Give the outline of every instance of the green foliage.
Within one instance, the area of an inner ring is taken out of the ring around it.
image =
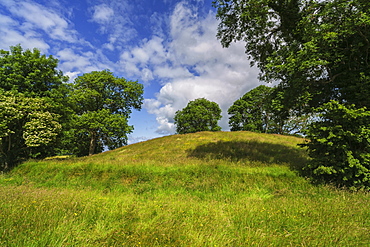
[[[261,70],[261,79],[268,81],[278,81],[282,90],[289,99],[285,102],[298,107],[310,103],[306,106],[316,107],[332,99],[355,104],[357,107],[370,106],[369,96],[370,86],[369,80],[370,72],[369,62],[370,8],[368,1],[358,0],[349,1],[345,0],[322,1],[288,0],[290,1],[272,0],[217,0],[213,3],[218,10],[217,16],[220,20],[218,36],[224,46],[228,47],[232,41],[243,40],[246,44],[246,52],[253,61]]]
[[[65,104],[66,100],[66,92],[67,88],[63,82],[67,81],[69,77],[63,76],[61,71],[57,70],[58,60],[50,56],[41,55],[40,51],[36,49],[24,51],[20,45],[10,47],[10,51],[0,50],[0,122],[0,163],[2,168],[10,168],[19,162],[31,158],[39,158],[55,154],[56,147],[60,141],[59,134],[66,121],[68,113],[68,108]]]
[[[217,103],[202,98],[189,102],[187,106],[181,110],[177,111],[174,118],[176,127],[177,133],[181,134],[192,133],[202,131],[220,131],[221,127],[217,123],[221,118],[221,110]]]
[[[47,96],[51,96],[53,91],[59,89],[63,82],[67,81],[69,77],[63,76],[61,71],[57,70],[58,60],[51,56],[47,57],[45,55],[41,55],[40,51],[37,49],[23,51],[22,46],[18,45],[10,48],[10,51],[0,50],[0,87],[6,91],[15,91],[23,93],[27,96],[37,96],[42,97]]]
[[[1,140],[0,161],[2,168],[13,166],[19,162],[31,158],[41,158],[47,155],[68,154],[86,155],[102,151],[105,146],[111,149],[127,144],[127,134],[133,131],[133,127],[128,125],[128,119],[132,109],[140,109],[142,102],[143,86],[135,82],[115,77],[110,71],[94,72],[78,77],[73,84],[67,84],[68,77],[64,76],[61,71],[57,70],[58,60],[52,57],[43,55],[36,49],[23,51],[22,47],[18,45],[10,48],[10,51],[0,50],[0,91],[5,92],[0,98],[1,107],[0,112],[0,136]]]
[[[2,91],[0,95],[0,162],[3,168],[9,168],[20,161],[30,158],[43,157],[50,154],[50,145],[55,142],[57,136],[61,129],[59,122],[59,115],[55,114],[50,111],[52,108],[50,104],[42,98],[30,98],[21,93],[9,92]]]
[[[110,71],[93,71],[93,72],[85,74],[76,78],[74,83],[70,85],[71,89],[70,96],[70,102],[74,109],[75,114],[71,121],[71,127],[73,130],[69,130],[70,134],[72,133],[75,138],[75,143],[79,143],[77,151],[79,155],[90,155],[102,151],[104,145],[110,149],[114,149],[127,144],[127,134],[132,133],[133,127],[128,125],[128,119],[132,109],[140,110],[143,98],[143,86],[135,81],[127,81],[126,79],[115,77]]]
[[[233,104],[228,110],[230,116],[229,123],[232,131],[238,131],[242,130],[251,131],[262,133],[291,134],[297,134],[302,132],[310,121],[312,121],[312,114],[308,114],[300,113],[288,108],[284,103],[284,96],[279,87],[275,87],[273,88],[261,85],[248,92]]]
[[[335,101],[332,101],[319,108],[321,120],[311,124],[307,132],[307,136],[310,140],[306,145],[309,149],[309,154],[313,159],[308,165],[306,169],[312,176],[318,180],[331,182],[339,186],[344,186],[356,189],[370,189],[370,112],[363,108],[357,109],[353,106],[347,107]]]
[[[229,124],[231,128],[231,131],[238,131],[242,130],[258,132],[267,133],[268,131],[270,119],[270,114],[268,110],[271,102],[269,102],[269,96],[273,89],[263,85],[261,85],[244,94],[245,95],[235,102],[228,110],[228,114],[231,115],[229,120]]]

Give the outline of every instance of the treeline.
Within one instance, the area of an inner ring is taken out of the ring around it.
[[[134,128],[127,123],[133,109],[141,110],[143,98],[143,85],[135,81],[130,81],[115,76],[109,71],[96,71],[77,77],[72,84],[68,82],[68,78],[61,71],[57,70],[58,60],[51,56],[42,55],[38,49],[25,50],[19,45],[10,48],[10,51],[0,50],[0,163],[2,170],[6,170],[29,158],[42,158],[50,156],[69,154],[78,156],[89,155],[102,152],[104,148],[114,149],[127,143],[127,136]]]
[[[264,85],[260,85],[246,93],[239,99],[234,102],[232,106],[228,109],[230,131],[251,131],[261,133],[283,134],[296,135],[300,136],[304,135],[307,126],[315,120],[315,113],[311,112],[303,112],[296,110],[287,108],[282,102],[281,93],[278,87],[269,87]],[[222,128],[217,124],[221,117],[221,110],[218,104],[210,101],[204,98],[200,98],[189,102],[187,106],[181,110],[177,111],[174,118],[177,132],[178,134],[192,133],[200,131],[218,131]]]

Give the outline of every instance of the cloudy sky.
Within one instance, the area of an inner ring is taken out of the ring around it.
[[[229,48],[223,48],[216,36],[218,22],[215,17],[215,10],[212,6],[212,0],[190,0],[184,1],[172,0],[36,0],[0,0],[0,49],[9,50],[9,46],[21,44],[23,48],[38,48],[45,54],[54,56],[60,60],[59,67],[72,81],[76,76],[93,71],[109,69],[117,76],[132,80],[137,80],[144,85],[145,99],[142,110],[131,115],[130,122],[136,130],[130,135],[130,143],[175,133],[173,118],[176,111],[185,107],[190,100],[203,97],[219,104],[223,112],[223,117],[219,124],[224,130],[228,130],[228,120],[227,109],[246,92],[260,84],[257,78],[258,71],[255,67],[251,68],[244,52],[244,43],[235,43]]]

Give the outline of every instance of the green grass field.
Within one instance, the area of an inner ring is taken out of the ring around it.
[[[131,145],[97,155],[83,158],[51,159],[43,161],[30,161],[19,166],[7,174],[0,175],[0,246],[217,246],[370,246],[370,194],[363,192],[352,192],[323,185],[314,185],[302,175],[301,170],[308,158],[305,151],[296,145],[304,141],[296,137],[240,132],[202,132],[193,134],[169,136]]]

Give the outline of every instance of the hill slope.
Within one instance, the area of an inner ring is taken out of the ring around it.
[[[351,193],[324,186],[314,186],[297,172],[307,160],[306,152],[295,145],[304,140],[294,137],[243,132],[202,132],[193,134],[169,136],[131,145],[90,157],[61,160],[30,161],[18,167],[8,174],[0,176],[0,237],[0,245],[5,246],[123,246],[291,246],[360,246],[370,242],[370,216],[368,212],[369,196],[363,192]]]
[[[264,177],[268,172],[287,173],[292,174],[298,178],[293,171],[298,171],[307,160],[306,152],[296,145],[302,143],[304,139],[288,136],[261,134],[250,132],[200,132],[191,134],[167,136],[127,146],[100,154],[92,156],[80,158],[61,160],[30,161],[23,164],[12,172],[14,180],[19,183],[30,182],[46,186],[67,186],[92,187],[96,186],[109,187],[117,185],[115,189],[126,189],[125,185],[121,187],[121,179],[133,181],[140,180],[144,177],[171,176],[175,173],[190,171],[191,175],[196,170],[209,170],[209,167],[215,168],[221,168],[235,172],[244,171],[255,174],[261,173]]]
[[[301,162],[307,158],[304,153],[296,144],[303,143],[303,139],[289,136],[262,134],[250,132],[199,132],[185,135],[173,135],[155,139],[123,147],[119,149],[91,157],[86,158],[86,161],[94,162],[103,159],[107,159],[114,160],[114,164],[145,162],[158,162],[172,166],[182,164],[186,164],[195,160],[226,160],[235,162],[239,161],[248,163],[259,162],[259,166],[266,162],[269,165],[279,163],[290,163]]]

